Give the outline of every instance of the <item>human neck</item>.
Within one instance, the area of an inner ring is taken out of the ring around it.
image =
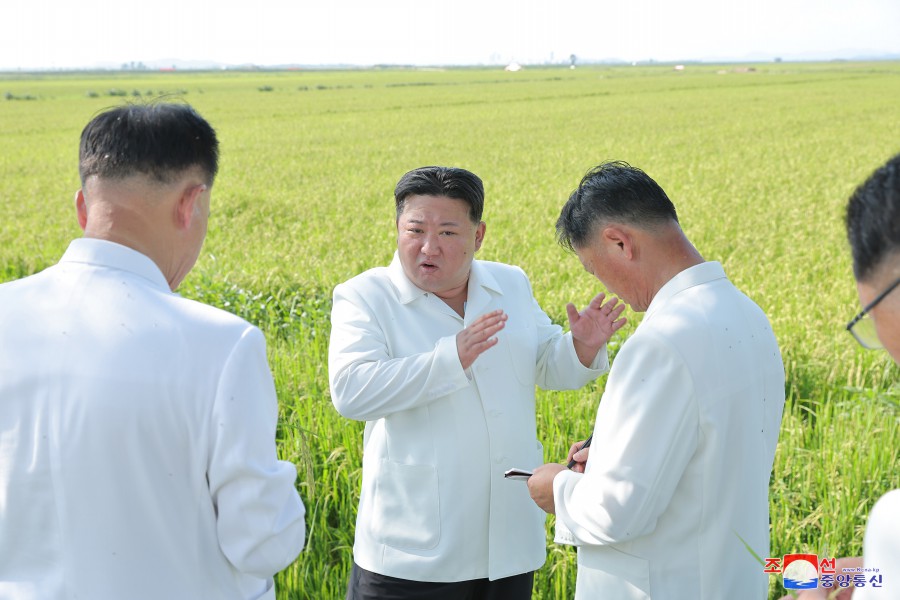
[[[128,210],[118,206],[107,203],[98,203],[92,208],[90,217],[84,229],[84,237],[104,240],[117,243],[133,249],[152,258],[158,253],[153,240],[149,240],[146,231],[159,231],[151,225],[150,220],[136,211]]]
[[[96,190],[87,201],[86,218],[84,225],[84,237],[109,241],[128,247],[148,257],[157,265],[171,285],[173,283],[170,276],[172,256],[177,242],[169,234],[171,228],[166,227],[166,203],[158,203],[156,198],[148,198],[122,193],[122,189],[115,194],[104,193],[110,190]]]
[[[647,259],[654,267],[645,270],[653,277],[648,286],[651,292],[648,302],[652,300],[663,286],[680,273],[687,269],[705,262],[704,258],[684,235],[680,228],[676,228],[667,232],[664,237],[668,238],[661,243],[648,245]]]
[[[468,278],[463,285],[445,292],[435,292],[435,295],[443,301],[460,316],[464,318],[465,308],[467,298]]]

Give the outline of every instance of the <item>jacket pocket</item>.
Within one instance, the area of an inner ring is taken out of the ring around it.
[[[619,600],[650,600],[651,596],[650,584],[649,563],[646,559],[623,552],[610,545],[604,546],[585,545],[578,549],[578,570],[576,588],[576,600],[591,599],[602,597]]]
[[[376,540],[391,547],[424,550],[432,549],[439,544],[441,532],[438,472],[433,465],[407,465],[382,459],[380,472],[376,481],[374,498],[372,531]]]

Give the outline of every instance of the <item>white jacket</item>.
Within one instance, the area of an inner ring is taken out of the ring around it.
[[[685,270],[668,282],[654,297],[643,320],[615,357],[598,411],[591,450],[584,475],[565,470],[554,478],[558,541],[579,545],[576,599],[718,600],[731,597],[766,598],[767,576],[741,541],[742,537],[760,557],[769,556],[768,487],[784,402],[784,371],[776,339],[763,312],[729,282],[718,262],[707,262]]]
[[[272,575],[293,562],[305,542],[304,508],[294,486],[295,465],[276,460],[275,435],[277,402],[260,331],[235,315],[172,294],[161,271],[149,258],[127,247],[98,239],[73,240],[59,264],[31,277],[0,286],[0,597],[27,600],[87,599],[180,600],[275,598]]]
[[[868,516],[864,540],[863,556],[866,585],[855,589],[853,595],[853,600],[883,600],[896,599],[900,594],[900,489],[895,489],[882,496],[873,507]]]
[[[464,320],[435,295],[424,292],[407,279],[396,256],[390,266],[372,269],[335,288],[328,370],[336,410],[348,418],[367,421],[364,439],[363,478],[353,557],[360,567],[380,574],[419,581],[458,581],[486,577],[497,579],[538,569],[545,560],[544,514],[533,503],[523,482],[504,479],[503,474],[510,467],[532,468],[543,463],[542,447],[536,436],[534,384],[550,389],[575,389],[600,375],[607,367],[605,347],[588,370],[578,361],[571,338],[550,321],[534,299],[529,283],[521,268],[473,260]],[[482,314],[501,307],[509,317],[496,345],[477,358],[467,374],[460,366],[454,336]]]

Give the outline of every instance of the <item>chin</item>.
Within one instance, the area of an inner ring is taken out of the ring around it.
[[[176,274],[173,278],[167,278],[168,283],[170,288],[173,292],[177,290],[187,275],[189,273],[185,272]]]
[[[418,284],[418,287],[427,293],[436,294],[440,293],[443,289],[440,285],[431,284],[424,282],[420,283],[422,284]]]
[[[632,312],[638,313],[645,312],[649,305],[642,305],[634,304],[624,299],[620,298],[621,301],[627,305]]]
[[[426,292],[433,293],[438,286],[434,286],[434,282],[424,279],[420,277],[410,278],[410,279],[417,287]]]

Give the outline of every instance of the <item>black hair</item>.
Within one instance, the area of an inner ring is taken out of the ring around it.
[[[476,224],[481,222],[483,213],[484,199],[484,189],[482,181],[478,176],[471,172],[461,168],[434,166],[426,166],[407,172],[398,182],[394,192],[396,207],[396,217],[398,221],[404,209],[406,199],[413,195],[442,196],[465,201],[469,206],[469,218]]]
[[[588,171],[563,207],[556,225],[557,239],[560,244],[571,250],[586,245],[598,225],[615,222],[641,227],[650,227],[669,221],[679,222],[675,207],[661,187],[643,171],[622,161],[610,161],[602,164]]]
[[[868,179],[858,187],[850,198],[846,210],[846,223],[848,240],[851,246],[854,276],[859,281],[864,281],[874,273],[886,258],[900,250],[900,153],[870,175]]]
[[[95,175],[107,179],[119,179],[138,174],[146,175],[162,183],[170,182],[174,177],[188,169],[199,166],[211,186],[218,170],[218,142],[214,129],[188,104],[160,103],[132,104],[110,109],[94,117],[82,130],[79,155],[79,172],[83,186],[88,177]]]

